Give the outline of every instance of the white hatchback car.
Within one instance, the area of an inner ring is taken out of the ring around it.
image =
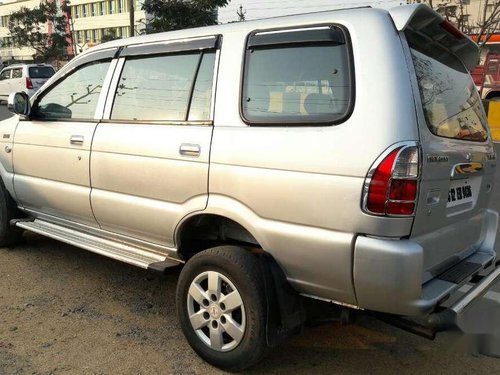
[[[55,74],[55,70],[50,64],[16,64],[4,68],[0,73],[0,99],[7,100],[8,96],[11,92],[18,92],[23,91],[30,97],[51,77]]]

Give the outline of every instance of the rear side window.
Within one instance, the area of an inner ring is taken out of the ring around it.
[[[53,76],[55,73],[54,69],[51,67],[30,67],[29,70],[29,77],[32,78],[38,78],[47,79]]]
[[[20,69],[13,69],[12,74],[12,78],[21,78],[22,76],[22,68],[18,68]]]
[[[339,123],[347,117],[351,106],[353,93],[352,74],[346,35],[344,31],[337,27],[323,27],[296,31],[290,31],[255,33],[249,37],[246,54],[241,108],[244,119],[251,124],[262,125],[306,125]]]
[[[427,125],[431,132],[438,136],[457,139],[482,142],[487,140],[487,121],[480,96],[469,73],[461,61],[455,56],[448,52],[433,45],[429,47],[409,37],[411,52],[417,78],[422,105]]]
[[[181,53],[148,57],[128,58],[122,71],[116,91],[111,116],[111,120],[154,121],[164,121],[209,120],[210,112],[215,55],[214,51],[197,52]]]

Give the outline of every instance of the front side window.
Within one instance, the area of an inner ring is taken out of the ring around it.
[[[0,75],[0,80],[10,79],[8,78],[10,78],[10,74],[11,70],[7,70],[3,71]]]
[[[83,66],[68,76],[51,88],[35,103],[33,115],[38,119],[68,119],[89,120],[93,119],[103,83],[111,61],[98,61]]]
[[[450,138],[473,141],[485,141],[487,137],[487,121],[480,96],[469,73],[461,61],[454,55],[437,47],[428,48],[424,45],[414,45],[410,43],[412,59],[415,69],[422,106],[428,128],[434,135]]]
[[[242,111],[244,119],[253,124],[286,125],[300,124],[337,123],[346,117],[351,104],[352,87],[348,48],[343,31],[337,28],[329,28],[318,31],[298,31],[272,34],[255,37],[256,41],[250,38],[246,56],[242,98]]]
[[[111,116],[113,120],[153,121],[184,121],[189,118],[193,120],[209,120],[213,75],[214,53],[196,53],[182,53],[151,57],[131,58],[126,61],[116,90]],[[198,75],[200,81],[194,82]],[[189,111],[191,101],[192,112]],[[190,100],[193,91],[196,92]]]

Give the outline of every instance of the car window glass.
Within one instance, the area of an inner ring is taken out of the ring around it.
[[[29,77],[32,78],[37,78],[46,79],[52,77],[55,73],[54,69],[51,67],[47,67],[44,66],[40,67],[30,67],[29,70]]]
[[[197,52],[141,58],[134,58],[126,61],[121,75],[115,95],[111,118],[117,120],[148,120],[155,121],[166,120],[185,121],[191,89],[198,65],[200,54]]]
[[[6,70],[1,73],[0,78],[2,80],[11,78],[10,77],[10,70]]]
[[[108,70],[110,63],[109,61],[99,61],[83,66],[77,70],[50,89],[50,91],[42,96],[34,110],[35,117],[45,119],[56,119],[60,118],[73,119],[93,119],[104,79]]]
[[[428,128],[434,134],[442,137],[473,141],[485,141],[487,137],[487,120],[480,96],[469,73],[460,60],[453,55],[433,47],[431,51],[411,49],[422,105]]]
[[[346,43],[313,43],[307,44],[301,43],[291,44],[284,45],[251,47],[247,54],[242,99],[242,107],[244,118],[251,123],[274,124],[291,124],[330,123],[340,120],[345,117],[348,111],[352,92],[348,51]]]
[[[21,78],[22,76],[22,69],[13,69],[12,74],[12,78]]]
[[[210,120],[210,113],[212,94],[215,58],[215,52],[209,52],[204,54],[197,76],[189,111],[188,121],[206,120]]]

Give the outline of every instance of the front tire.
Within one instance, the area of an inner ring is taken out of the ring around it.
[[[5,188],[2,181],[0,181],[0,246],[6,246],[11,245],[17,243],[21,240],[23,232],[24,231],[17,227],[12,227],[10,224],[10,220],[21,217],[21,213],[17,208],[15,202],[14,202]]]
[[[177,311],[184,335],[197,354],[209,363],[224,370],[240,371],[253,365],[263,358],[267,349],[266,337],[267,305],[264,283],[259,259],[244,249],[233,246],[222,246],[200,252],[188,261],[181,273],[177,288]]]

